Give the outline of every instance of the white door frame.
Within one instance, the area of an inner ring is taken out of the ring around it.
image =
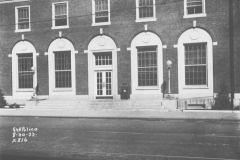
[[[94,99],[96,98],[94,92],[94,72],[97,70],[111,70],[112,72],[112,91],[113,99],[118,99],[118,90],[117,65],[117,50],[115,42],[110,37],[103,35],[99,36],[98,36],[92,39],[88,46],[88,89],[89,99]],[[95,60],[94,53],[99,53],[102,52],[112,52],[112,66],[95,67]]]

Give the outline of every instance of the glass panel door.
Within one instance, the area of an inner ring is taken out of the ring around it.
[[[112,98],[112,71],[96,71],[95,74],[95,91],[96,99],[105,98]]]

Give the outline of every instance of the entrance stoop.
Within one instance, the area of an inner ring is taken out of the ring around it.
[[[25,108],[28,109],[66,109],[66,110],[70,109],[74,109],[90,111],[92,110],[95,111],[146,111],[163,112],[167,112],[171,110],[176,110],[177,104],[175,100],[122,100],[100,99],[102,100],[41,100],[36,103],[36,101],[26,101],[26,105]]]

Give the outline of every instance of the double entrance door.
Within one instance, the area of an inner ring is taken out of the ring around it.
[[[95,83],[95,95],[96,99],[111,99],[113,98],[112,91],[112,71],[95,71],[95,77],[94,75]]]

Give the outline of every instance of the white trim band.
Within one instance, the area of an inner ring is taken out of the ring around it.
[[[12,3],[19,2],[30,1],[28,0],[15,0],[9,1],[10,0],[6,1],[0,2],[0,4]]]

